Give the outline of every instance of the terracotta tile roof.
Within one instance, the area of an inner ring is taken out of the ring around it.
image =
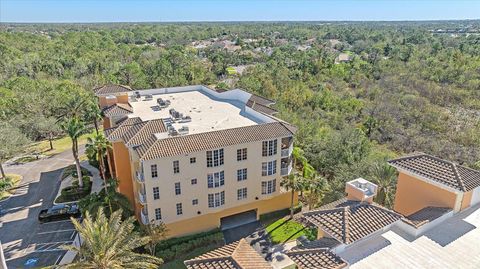
[[[403,217],[399,214],[375,204],[369,204],[364,202],[352,201],[347,201],[341,198],[338,203],[326,205],[331,208],[324,208],[304,213],[303,217],[307,222],[320,228],[339,241],[346,244],[350,244],[392,224]]]
[[[149,143],[150,138],[155,138],[153,135],[157,133],[162,133],[167,132],[167,130],[162,119],[156,119],[148,121],[142,126],[143,127],[139,130],[132,136],[128,140],[125,140],[127,146],[141,145],[147,142]]]
[[[292,250],[285,253],[296,265],[298,269],[338,269],[347,267],[348,263],[344,260],[333,253],[329,251],[325,248],[321,248],[317,249],[300,249]]]
[[[125,115],[128,114],[133,113],[133,108],[128,104],[118,103],[104,108],[102,111],[104,115],[108,117],[113,116]]]
[[[251,100],[248,100],[246,105],[256,111],[264,113],[269,115],[273,115],[277,113],[278,113],[278,111],[274,109],[264,105],[255,102],[250,99]]]
[[[193,259],[185,261],[184,263],[188,269],[270,269],[272,268],[250,245],[244,238],[240,240],[206,253]]]
[[[422,153],[388,161],[388,163],[397,168],[403,170],[410,172],[449,187],[463,192],[467,192],[480,186],[480,172],[433,156]]]
[[[258,95],[252,94],[249,100],[255,103],[265,106],[269,106],[276,103],[275,102],[275,101],[268,99],[264,97]]]
[[[129,118],[121,122],[118,126],[104,130],[105,135],[108,140],[113,141],[117,140],[123,137],[123,135],[132,127],[130,126],[137,124],[142,123],[141,119],[137,117],[133,117],[135,118]]]
[[[104,85],[94,89],[94,93],[98,96],[101,95],[105,95],[117,93],[132,91],[132,89],[128,86],[122,85],[111,84],[107,85]]]
[[[283,137],[294,135],[289,126],[281,122],[268,123],[241,127],[215,131],[189,135],[172,137],[158,140],[147,150],[143,150],[143,154],[140,155],[142,160],[149,160],[162,157],[173,156],[210,149],[251,142]]]
[[[449,208],[439,207],[426,207],[402,219],[404,222],[416,228],[420,227],[438,218],[451,211],[453,210]]]

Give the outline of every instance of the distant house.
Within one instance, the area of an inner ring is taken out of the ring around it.
[[[341,53],[335,58],[335,62],[336,64],[349,62],[351,61],[353,57],[349,54],[345,53]]]

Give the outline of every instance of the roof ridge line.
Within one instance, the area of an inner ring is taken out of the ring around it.
[[[455,176],[459,185],[463,192],[467,191],[466,190],[465,183],[464,185],[463,179],[460,174],[455,163],[451,162],[450,163],[454,171]]]
[[[350,206],[347,206],[343,208],[343,225],[342,223],[343,229],[343,233],[342,238],[345,243],[348,243],[349,239],[350,239],[349,232],[350,228],[349,224],[350,212]],[[348,241],[347,240],[348,237]]]

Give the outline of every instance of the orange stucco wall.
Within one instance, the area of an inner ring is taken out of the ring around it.
[[[291,193],[287,192],[268,200],[261,200],[251,203],[236,207],[230,208],[214,213],[203,215],[185,220],[166,224],[168,231],[167,237],[176,237],[210,230],[220,227],[220,218],[251,210],[257,209],[257,218],[261,215],[267,213],[291,207],[290,206]],[[295,203],[297,202],[297,198],[295,196]]]
[[[461,210],[463,210],[471,205],[471,201],[473,193],[473,191],[470,191],[463,194],[463,197],[461,205]]]
[[[128,99],[128,94],[120,94],[122,95],[117,95],[117,101],[118,103],[122,103],[127,104],[129,100]]]
[[[103,128],[106,129],[113,127],[111,125],[111,121],[108,117],[104,117],[103,120]]]
[[[407,216],[427,206],[433,206],[454,208],[457,195],[455,193],[428,183],[424,181],[403,173],[399,173],[394,205],[394,210],[402,214]]]
[[[112,146],[114,155],[115,171],[117,178],[119,182],[118,191],[126,196],[129,200],[133,207],[134,203],[133,185],[131,168],[129,154],[127,147],[121,142],[113,142]]]

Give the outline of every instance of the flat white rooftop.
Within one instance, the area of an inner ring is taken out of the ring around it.
[[[144,121],[155,119],[166,119],[171,118],[170,109],[172,109],[183,114],[183,116],[189,116],[191,121],[181,120],[172,122],[173,127],[178,131],[183,127],[188,127],[190,134],[247,126],[262,123],[259,119],[245,111],[245,105],[241,100],[227,99],[220,99],[210,95],[200,90],[179,91],[177,92],[157,93],[148,90],[144,91],[140,91],[141,98],[133,102],[135,94],[132,92],[130,103],[133,109],[133,113],[128,117],[139,117]],[[157,102],[158,98],[171,103],[166,107],[160,108]],[[147,94],[154,97],[148,100],[146,97]]]
[[[480,268],[480,205],[477,205],[454,216],[428,231],[422,236],[414,240],[404,236],[401,232],[392,230],[384,233],[380,236],[372,238],[340,253],[339,255],[350,263],[350,269],[371,268],[461,268]]]

